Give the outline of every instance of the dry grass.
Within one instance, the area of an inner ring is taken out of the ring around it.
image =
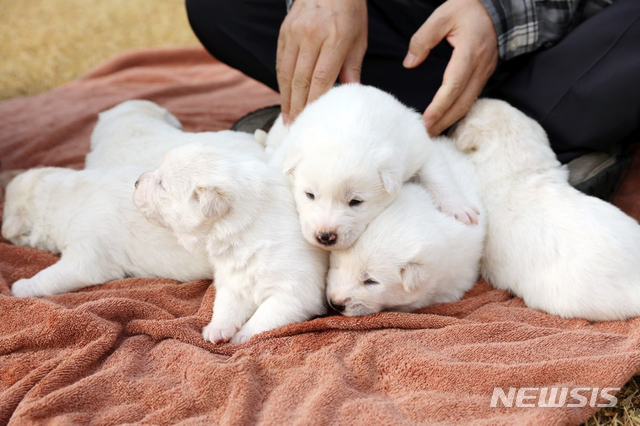
[[[584,424],[588,426],[611,425],[629,426],[636,425],[640,425],[640,376],[635,376],[623,387],[617,396],[618,402],[615,407],[601,409],[601,410]]]
[[[190,45],[198,43],[189,26],[183,0],[0,0],[0,99],[43,92],[77,78],[105,60],[117,54],[130,49],[163,46]]]
[[[127,50],[139,48],[198,44],[188,25],[183,0],[0,0],[0,99],[43,92],[72,80],[112,56]],[[640,425],[640,376],[636,376],[620,391],[618,406],[602,410],[588,421],[586,425]]]

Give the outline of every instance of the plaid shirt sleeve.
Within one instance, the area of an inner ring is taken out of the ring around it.
[[[492,20],[498,37],[500,59],[505,60],[510,59],[522,54],[533,51],[544,45],[550,44],[562,38],[569,30],[578,12],[579,0],[481,0]]]
[[[498,36],[499,52],[501,60],[508,60],[525,53],[531,52],[543,46],[550,46],[570,31],[580,14],[587,16],[593,14],[614,2],[614,0],[481,0],[490,15]],[[295,0],[285,0],[288,11]],[[582,5],[582,11],[577,10]]]

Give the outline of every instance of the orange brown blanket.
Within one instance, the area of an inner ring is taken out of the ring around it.
[[[13,281],[30,276],[58,260],[53,254],[0,242],[0,424],[47,423],[65,425],[74,423],[221,424],[418,424],[454,423],[471,424],[578,424],[598,409],[587,407],[532,408],[489,407],[494,388],[559,386],[564,387],[620,387],[640,370],[640,318],[624,322],[595,323],[579,320],[564,320],[524,307],[521,300],[480,281],[461,301],[427,308],[412,314],[384,313],[360,319],[331,316],[281,328],[258,336],[241,346],[205,344],[199,332],[210,318],[215,289],[206,280],[186,283],[152,279],[123,279],[78,292],[44,299],[15,299],[9,293]],[[46,94],[0,102],[0,158],[3,170],[41,165],[81,167],[97,113],[129,98],[147,98],[167,107],[192,131],[224,129],[245,112],[278,102],[275,93],[217,62],[198,48],[136,52],[114,59],[79,81]],[[639,156],[616,199],[616,203],[635,217],[640,218]]]

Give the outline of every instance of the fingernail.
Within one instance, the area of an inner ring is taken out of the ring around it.
[[[282,113],[283,124],[286,126],[290,125],[289,124],[289,114],[285,113]]]
[[[430,119],[425,119],[425,124],[428,129],[430,129],[435,123],[435,119],[433,118],[428,118]]]
[[[345,76],[341,81],[342,84],[356,83],[360,83],[360,82],[359,78],[354,77],[350,76]]]
[[[417,57],[411,53],[409,51],[406,56],[403,62],[403,66],[407,68],[410,68],[414,66],[417,61]]]

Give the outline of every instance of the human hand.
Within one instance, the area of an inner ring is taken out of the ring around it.
[[[455,123],[468,112],[497,66],[499,55],[497,37],[491,18],[480,0],[448,0],[437,8],[412,37],[407,55],[402,64],[407,68],[415,68],[425,60],[431,50],[444,39],[454,48],[453,53],[444,73],[442,84],[423,115],[426,126],[431,135],[437,135]]]
[[[296,0],[280,29],[277,51],[276,68],[279,89],[281,96],[281,106],[285,125],[294,120],[308,102],[313,101],[330,89],[338,78],[344,83],[359,82],[363,59],[367,46],[367,17],[366,0]]]

